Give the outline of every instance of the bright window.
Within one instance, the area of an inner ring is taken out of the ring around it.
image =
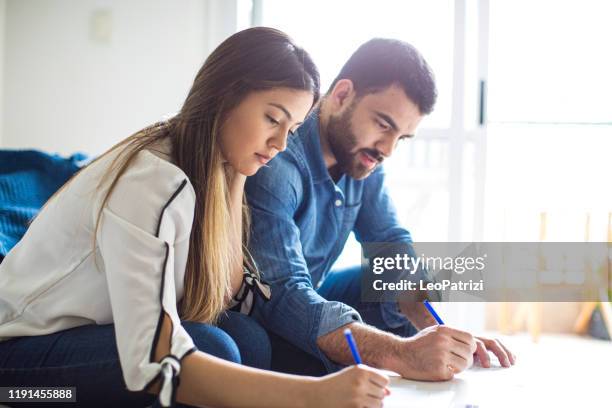
[[[450,90],[452,79],[453,37],[453,0],[420,1],[416,0],[400,1],[391,0],[367,1],[335,1],[313,0],[301,3],[279,0],[263,0],[262,25],[274,27],[285,31],[310,53],[320,70],[322,79],[322,90],[326,91],[344,63],[357,48],[361,44],[374,37],[396,38],[409,42],[420,50],[434,71],[439,89]],[[450,122],[451,103],[450,92],[442,92],[440,96],[434,113],[423,122],[423,127],[448,127]]]

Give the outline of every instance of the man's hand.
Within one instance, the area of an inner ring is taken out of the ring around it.
[[[490,358],[487,351],[488,350],[494,353],[503,367],[509,367],[515,364],[516,360],[516,356],[504,345],[499,340],[480,337],[476,337],[476,341],[477,349],[476,347],[475,357],[477,357],[483,367],[488,368],[490,367]]]
[[[430,381],[440,381],[453,379],[454,375],[470,367],[473,363],[473,356],[477,349],[476,339],[469,333],[443,325],[441,326],[431,326],[424,329],[412,337],[404,339],[401,347],[397,348],[386,364],[389,369],[397,372],[405,378]]]
[[[395,371],[407,379],[430,381],[441,381],[453,379],[454,375],[472,366],[476,356],[484,367],[490,366],[487,350],[491,350],[497,356],[504,368],[514,364],[515,357],[500,341],[474,337],[469,333],[444,325],[436,325],[425,328],[411,338],[403,338],[360,323],[353,323],[318,338],[317,344],[328,357],[338,363],[347,365],[352,364],[353,360],[344,338],[343,331],[345,327],[350,327],[356,340],[364,364],[374,367]]]
[[[469,333],[446,326],[432,326],[422,330],[414,336],[409,338],[403,338],[360,323],[353,323],[348,326],[352,331],[359,348],[363,363],[373,367],[386,369],[394,371],[408,379],[432,381],[450,380],[455,374],[473,365],[473,357],[477,347],[475,338]],[[352,364],[352,357],[344,339],[343,327],[318,338],[317,342],[322,351],[331,359],[341,364]]]
[[[516,356],[499,340],[480,337],[475,338],[477,348],[475,354],[483,368],[490,368],[490,358],[487,350],[492,352],[496,356],[503,367],[509,367],[515,364]],[[401,311],[418,330],[436,324],[435,320],[427,310],[422,302],[413,302],[399,301],[398,303]]]

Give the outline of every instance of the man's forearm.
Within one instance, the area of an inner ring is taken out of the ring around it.
[[[380,330],[374,327],[359,323],[352,323],[318,338],[317,344],[327,357],[337,363],[347,365],[355,364],[353,358],[345,339],[343,332],[346,328],[350,328],[357,344],[362,361],[365,364],[376,368],[393,369],[393,357],[401,354],[401,345],[403,341],[401,337]]]

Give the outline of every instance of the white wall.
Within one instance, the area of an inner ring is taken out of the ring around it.
[[[78,151],[97,154],[143,127],[179,109],[196,74],[209,50],[233,30],[231,19],[226,16],[236,10],[224,5],[222,0],[182,0],[178,2],[166,0],[133,0],[127,1],[95,0],[8,0],[6,4],[4,84],[4,116],[0,144],[4,148],[36,148],[66,154]],[[225,14],[222,20],[210,12]],[[211,32],[211,21],[216,24]]]
[[[205,30],[206,40],[206,49],[210,52],[226,38],[233,34],[236,30],[238,26],[238,0],[210,0],[205,3],[207,3],[206,14],[208,17]]]

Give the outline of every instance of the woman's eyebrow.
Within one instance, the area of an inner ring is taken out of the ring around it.
[[[283,111],[289,120],[292,120],[292,116],[291,114],[283,105],[275,103],[269,103],[267,104],[275,107]]]

